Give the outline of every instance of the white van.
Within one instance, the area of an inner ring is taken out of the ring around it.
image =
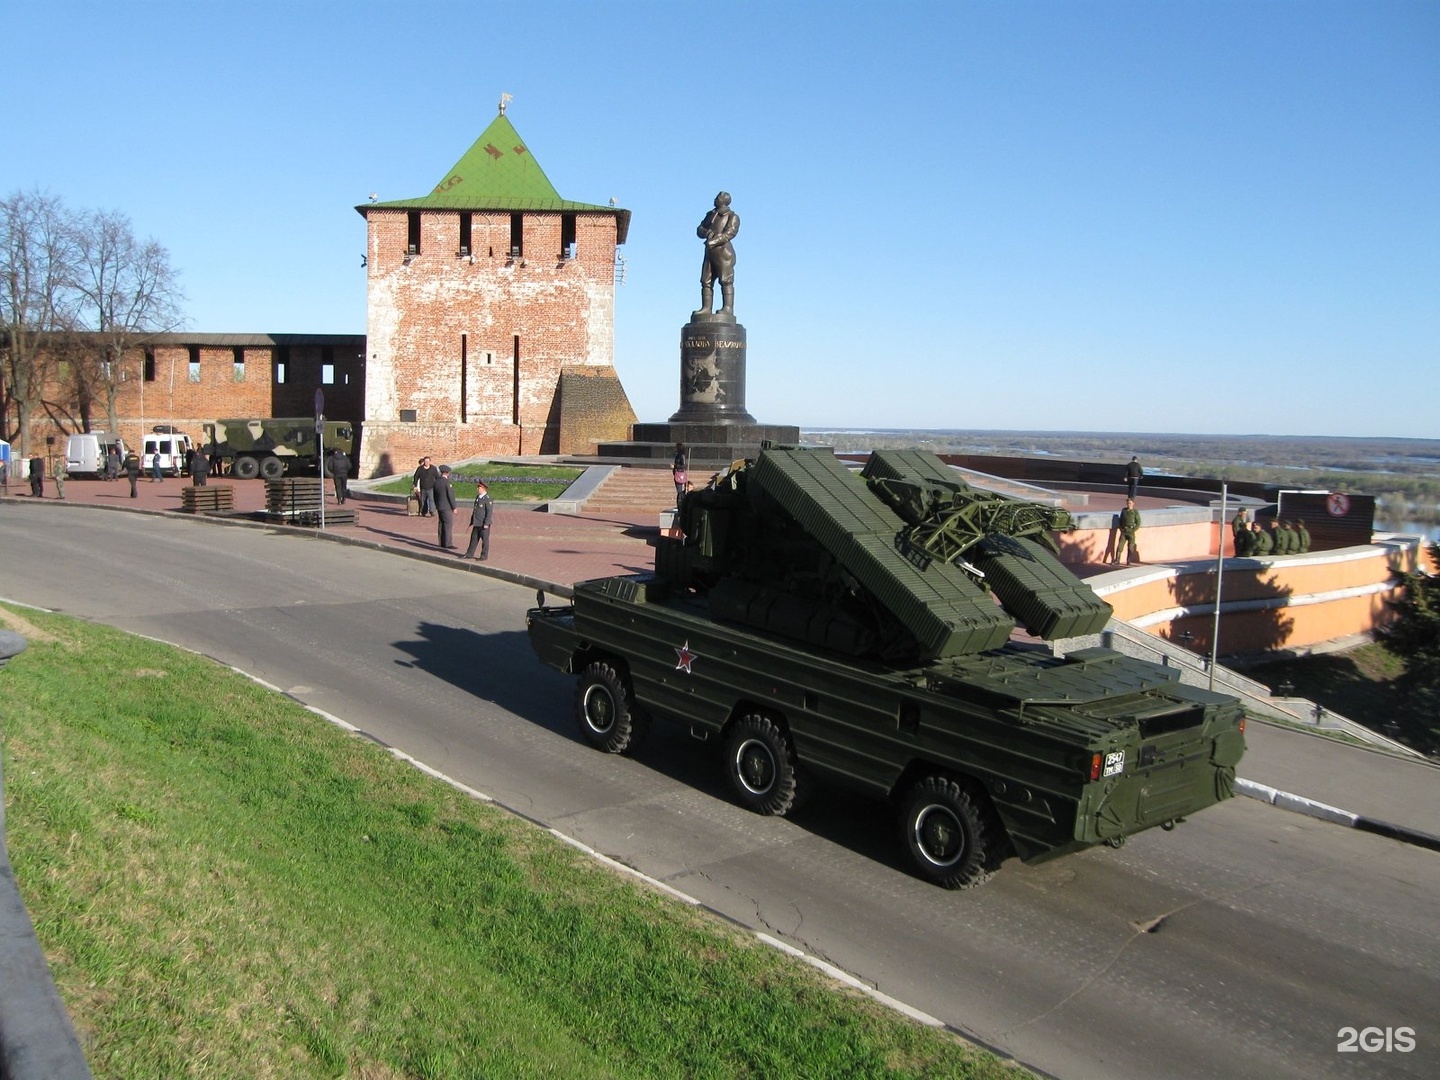
[[[66,459],[66,471],[71,476],[90,476],[98,478],[104,474],[106,455],[111,444],[118,446],[122,462],[127,450],[124,441],[119,436],[100,431],[71,434],[67,442]]]
[[[189,435],[174,431],[156,432],[144,436],[141,455],[142,473],[147,476],[151,475],[157,454],[162,473],[173,476],[181,476],[187,461],[187,452],[193,448]]]

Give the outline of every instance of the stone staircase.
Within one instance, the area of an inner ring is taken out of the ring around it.
[[[675,506],[675,489],[668,466],[662,469],[625,466],[615,469],[585,501],[582,512],[587,515],[626,515],[655,513]]]

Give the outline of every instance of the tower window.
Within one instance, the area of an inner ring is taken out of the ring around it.
[[[510,253],[512,258],[522,258],[524,254],[523,247],[523,223],[524,215],[520,213],[511,213],[510,218],[510,242],[511,248]]]
[[[419,254],[421,250],[421,216],[419,211],[410,211],[407,216],[408,222],[407,253],[411,255]]]
[[[201,382],[200,361],[200,352],[198,346],[190,346],[188,350],[189,355],[188,368],[188,377],[190,382],[197,383]]]
[[[460,212],[459,217],[459,241],[458,256],[468,256],[471,252],[472,214],[468,212]]]
[[[576,251],[576,215],[572,213],[566,213],[561,215],[561,248],[560,255],[561,259],[570,259],[575,257]]]
[[[274,380],[277,385],[288,383],[288,370],[290,359],[290,346],[282,345],[277,350],[275,357],[275,373]]]
[[[245,380],[245,356],[243,347],[233,347],[233,376],[235,381],[239,382]]]
[[[154,382],[156,378],[156,358],[153,350],[147,348],[144,353],[143,380],[147,382]]]

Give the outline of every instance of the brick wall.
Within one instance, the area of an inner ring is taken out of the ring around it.
[[[170,424],[200,443],[203,423],[227,417],[313,416],[315,389],[324,389],[326,416],[359,422],[364,406],[364,339],[357,335],[310,336],[292,343],[278,344],[265,335],[193,335],[169,334],[148,349],[154,360],[147,364],[145,347],[130,349],[118,366],[119,380],[116,401],[118,432],[130,446],[140,446],[142,436],[159,424]],[[41,449],[47,436],[55,437],[54,452],[63,453],[68,434],[83,429],[77,407],[67,397],[63,379],[46,387],[45,397],[63,423],[41,414],[32,423],[32,437]],[[111,428],[103,395],[94,401],[89,416],[92,431]],[[334,382],[322,385],[323,369],[328,365]],[[237,344],[206,343],[213,338],[233,338]]]
[[[520,216],[520,253],[512,255],[512,214],[502,211],[472,212],[470,254],[460,256],[461,211],[419,211],[419,250],[409,252],[411,212],[401,209],[368,210],[368,353],[366,365],[365,440],[359,475],[380,475],[388,468],[398,471],[422,454],[457,460],[478,455],[556,453],[562,448],[561,426],[560,375],[565,367],[592,366],[613,371],[614,270],[617,218],[605,212],[576,213],[574,257],[561,257],[562,213],[529,211]]]

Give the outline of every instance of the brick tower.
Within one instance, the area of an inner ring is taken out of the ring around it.
[[[616,248],[626,240],[629,210],[562,200],[503,112],[499,114],[427,196],[364,204],[355,208],[367,221],[367,353],[361,477],[411,471],[422,454],[447,462],[483,455],[593,453],[599,441],[626,438],[635,415],[612,366]]]

